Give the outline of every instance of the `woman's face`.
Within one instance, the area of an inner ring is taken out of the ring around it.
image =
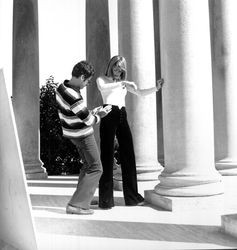
[[[123,70],[120,63],[119,62],[115,64],[112,69],[113,74],[114,78],[120,78],[121,74]]]

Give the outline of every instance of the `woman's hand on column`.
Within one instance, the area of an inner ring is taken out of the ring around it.
[[[158,79],[157,82],[157,88],[156,86],[157,90],[158,91],[162,88],[164,83],[164,79],[162,78],[160,79]]]

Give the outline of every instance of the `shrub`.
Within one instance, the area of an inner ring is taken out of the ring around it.
[[[57,110],[56,98],[55,94],[55,90],[58,84],[54,82],[54,78],[55,77],[51,76],[46,80],[46,84],[41,87],[40,92],[40,156],[49,175],[74,174],[78,174],[80,169],[82,165],[78,152],[75,146],[66,138],[62,136],[62,132]]]

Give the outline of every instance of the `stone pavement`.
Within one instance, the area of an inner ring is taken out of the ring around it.
[[[146,250],[169,249],[237,249],[237,238],[227,235],[222,231],[221,224],[221,215],[237,213],[237,177],[225,176],[223,180],[225,186],[224,203],[219,205],[224,207],[215,211],[211,210],[174,212],[164,211],[163,209],[154,207],[149,204],[143,207],[125,207],[121,191],[115,191],[115,207],[110,210],[102,210],[95,206],[93,207],[96,212],[92,215],[69,215],[65,213],[65,207],[77,184],[77,177],[73,176],[49,176],[48,180],[29,180],[28,183],[32,204],[39,250],[72,250],[76,249],[85,250],[105,250],[109,249],[118,250],[127,249],[125,250],[136,249]],[[98,199],[98,189],[95,195],[95,199]],[[141,185],[139,185],[140,192],[143,192]]]

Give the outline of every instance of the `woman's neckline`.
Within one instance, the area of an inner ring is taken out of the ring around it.
[[[105,75],[104,77],[108,80],[114,82],[118,82],[122,80],[120,79],[117,80],[111,77],[109,77]]]

